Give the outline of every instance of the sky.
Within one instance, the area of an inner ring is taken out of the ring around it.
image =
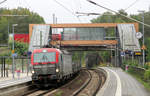
[[[39,15],[43,17],[46,23],[51,24],[53,23],[53,15],[54,13],[56,18],[57,16],[57,23],[90,23],[90,20],[97,17],[98,16],[79,16],[78,19],[75,13],[77,12],[94,13],[94,12],[97,13],[103,14],[101,13],[108,11],[104,9],[96,6],[90,3],[85,0],[7,0],[7,1],[1,4],[0,6],[1,8],[3,7],[11,9],[19,7],[27,8],[34,12],[38,13]],[[93,1],[101,5],[111,9],[117,11],[120,9],[124,9],[129,8],[125,11],[129,14],[137,14],[138,12],[138,10],[142,10],[149,11],[150,1],[150,0],[92,0]],[[136,2],[133,6],[129,7],[131,4],[135,2],[136,1]],[[0,2],[2,1],[4,0],[0,0]]]

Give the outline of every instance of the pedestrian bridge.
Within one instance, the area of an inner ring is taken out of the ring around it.
[[[89,23],[87,24],[30,24],[29,27],[30,44],[29,49],[30,51],[34,51],[33,50],[44,46],[51,45],[54,47],[70,50],[102,50],[115,49],[117,45],[120,46],[120,49],[125,50],[127,50],[140,51],[140,47],[138,39],[135,36],[138,31],[138,23]],[[52,39],[53,34],[60,34],[61,38],[60,36],[61,39],[56,40]]]

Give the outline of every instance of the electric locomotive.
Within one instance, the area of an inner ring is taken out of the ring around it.
[[[80,71],[81,65],[78,61],[78,63],[73,63],[72,60],[72,55],[71,53],[66,51],[62,51],[58,49],[54,48],[42,48],[40,49],[35,49],[32,54],[31,57],[31,63],[33,67],[32,78],[33,83],[38,86],[40,87],[42,86],[46,87],[51,85],[55,85],[60,82],[62,82],[71,77],[76,73],[79,71]]]

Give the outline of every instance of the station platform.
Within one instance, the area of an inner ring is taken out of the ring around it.
[[[31,81],[31,75],[33,74],[29,73],[28,74],[26,73],[20,73],[20,77],[19,75],[18,77],[16,72],[13,79],[13,77],[12,73],[9,73],[8,77],[0,77],[0,89],[11,86],[19,84],[24,83]]]
[[[106,67],[100,67],[106,71],[108,76],[107,77],[106,81],[104,85],[99,91],[96,96],[150,96],[150,92],[147,92],[149,91],[145,89],[144,86],[133,77],[129,74],[121,69],[122,68]]]

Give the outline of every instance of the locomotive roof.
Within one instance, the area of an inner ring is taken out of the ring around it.
[[[35,49],[34,52],[38,52],[44,50],[57,52],[62,53],[60,50],[61,49],[53,48],[43,48],[39,49]]]
[[[44,50],[56,52],[66,54],[72,54],[66,50],[62,50],[55,48],[42,48],[40,49],[36,49],[32,52],[40,52],[38,51],[42,52]]]

